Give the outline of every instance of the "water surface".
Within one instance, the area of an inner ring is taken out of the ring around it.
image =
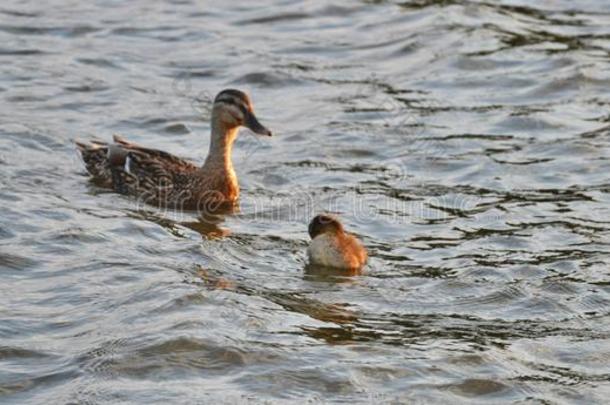
[[[603,403],[610,395],[609,265],[610,259],[610,2],[598,1],[459,1],[265,2],[129,1],[4,1],[0,7],[0,188],[0,402],[22,404],[57,403],[298,403],[307,402],[398,403]],[[278,136],[262,140],[243,130],[233,155],[243,192],[239,212],[210,222],[189,213],[157,210],[93,185],[88,178],[72,144],[74,138],[110,139],[112,133],[201,162],[208,148],[210,99],[225,86],[244,89],[252,95],[258,116]],[[319,211],[335,211],[369,248],[371,260],[363,276],[341,277],[305,273],[306,223]]]

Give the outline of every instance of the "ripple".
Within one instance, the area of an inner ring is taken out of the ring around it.
[[[184,124],[180,123],[176,123],[174,124],[170,124],[165,127],[165,131],[171,134],[181,134],[179,135],[189,134],[190,132],[189,128]]]
[[[14,49],[0,48],[0,55],[13,56],[34,56],[43,54],[47,52],[45,52],[41,50],[35,49]]]
[[[119,69],[121,68],[120,65],[108,59],[102,58],[95,58],[82,57],[75,59],[80,63],[85,64],[83,65],[88,65],[106,68]]]
[[[492,3],[443,1],[365,2],[335,6],[319,1],[300,4],[272,0],[262,8],[245,2],[209,4],[204,11],[194,2],[55,2],[54,8],[6,0],[0,8],[3,64],[0,121],[0,272],[3,276],[0,291],[0,396],[10,403],[212,402],[549,402],[604,403],[602,385],[608,378],[608,262],[610,256],[608,98],[608,7],[604,2],[559,0],[536,5],[506,0]],[[207,148],[213,94],[228,85],[248,91],[261,115],[278,136],[253,151],[254,138],[240,136],[233,153],[241,188],[240,207],[210,218],[198,218],[196,213],[137,206],[137,202],[88,181],[72,142],[73,137],[107,139],[116,131],[139,143],[203,161]],[[358,235],[369,250],[370,262],[359,274],[323,273],[307,265],[308,220],[323,210],[339,214],[347,230]]]
[[[99,369],[106,373],[128,376],[132,378],[143,378],[152,377],[157,378],[174,376],[175,378],[184,373],[196,375],[201,372],[223,374],[243,367],[251,363],[262,364],[273,361],[273,357],[259,353],[228,347],[220,347],[212,342],[190,338],[178,338],[138,349],[126,355],[113,356],[113,358],[107,358],[95,366],[94,370]]]
[[[308,14],[295,12],[293,13],[284,13],[262,17],[250,19],[251,20],[244,20],[239,22],[239,24],[266,24],[270,23],[286,21],[299,20],[305,19],[310,17]]]
[[[0,346],[0,360],[5,361],[8,359],[13,359],[17,358],[20,359],[24,359],[43,358],[48,357],[48,354],[41,352],[14,347]]]
[[[474,397],[487,396],[500,393],[508,389],[506,385],[496,381],[485,379],[465,379],[462,383],[449,386],[448,389],[459,394],[459,395],[467,397]]]
[[[38,26],[34,27],[30,26],[26,26],[8,25],[0,24],[0,31],[3,31],[7,33],[19,35],[57,35],[69,37],[72,37],[84,35],[98,31],[98,28],[87,25],[82,25],[70,27],[48,27]]]
[[[0,266],[6,268],[17,270],[24,270],[32,267],[36,265],[37,261],[29,258],[9,253],[4,252],[0,252]]]
[[[281,87],[298,85],[299,81],[287,75],[269,72],[256,72],[254,73],[250,73],[240,77],[235,80],[236,83],[242,84],[259,85],[265,87]]]

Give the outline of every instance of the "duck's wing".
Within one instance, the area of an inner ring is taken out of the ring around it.
[[[199,168],[190,162],[164,151],[155,149],[147,148],[128,141],[118,135],[114,135],[113,139],[115,143],[111,145],[110,156],[113,165],[117,165],[125,164],[125,160],[121,161],[121,158],[126,158],[125,152],[134,152],[140,157],[139,161],[145,165],[148,163],[153,165],[162,164],[172,170],[179,171],[189,171],[196,170]],[[114,162],[117,158],[118,160]]]
[[[76,143],[82,155],[87,169],[94,179],[103,185],[114,188],[118,192],[142,196],[156,200],[166,200],[179,191],[178,188],[185,186],[189,177],[194,175],[199,168],[194,164],[169,153],[159,150],[143,147],[128,141],[118,136],[114,136],[114,143],[110,144],[93,140],[92,144]]]

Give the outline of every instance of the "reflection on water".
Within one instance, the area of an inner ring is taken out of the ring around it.
[[[340,269],[308,264],[304,268],[304,279],[311,281],[345,282],[351,282],[353,281],[352,277],[362,275],[364,271],[363,269]]]
[[[25,404],[52,403],[363,402],[367,403],[526,402],[603,403],[608,396],[609,363],[610,153],[609,99],[610,3],[595,1],[386,1],[289,3],[270,1],[265,4],[178,1],[84,2],[56,1],[51,5],[10,0],[0,5],[0,94],[4,107],[0,112],[0,274],[0,402]],[[244,130],[234,147],[234,161],[242,189],[239,210],[207,217],[146,206],[90,183],[73,145],[73,138],[109,140],[117,132],[135,142],[201,162],[208,148],[211,98],[226,86],[247,90],[277,136],[263,143]],[[364,241],[372,258],[361,275],[334,274],[306,265],[307,224],[314,214],[333,211]]]

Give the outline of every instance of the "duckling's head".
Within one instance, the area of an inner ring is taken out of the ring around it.
[[[241,126],[245,126],[255,133],[261,135],[272,136],[271,132],[259,122],[254,113],[252,103],[247,94],[239,90],[233,89],[225,89],[216,96],[213,107],[212,116],[212,120],[217,122],[225,129],[232,129]]]
[[[337,234],[344,233],[343,227],[339,220],[332,216],[327,214],[321,214],[314,217],[311,221],[308,228],[309,234],[312,240],[319,235],[327,233],[332,234]]]

